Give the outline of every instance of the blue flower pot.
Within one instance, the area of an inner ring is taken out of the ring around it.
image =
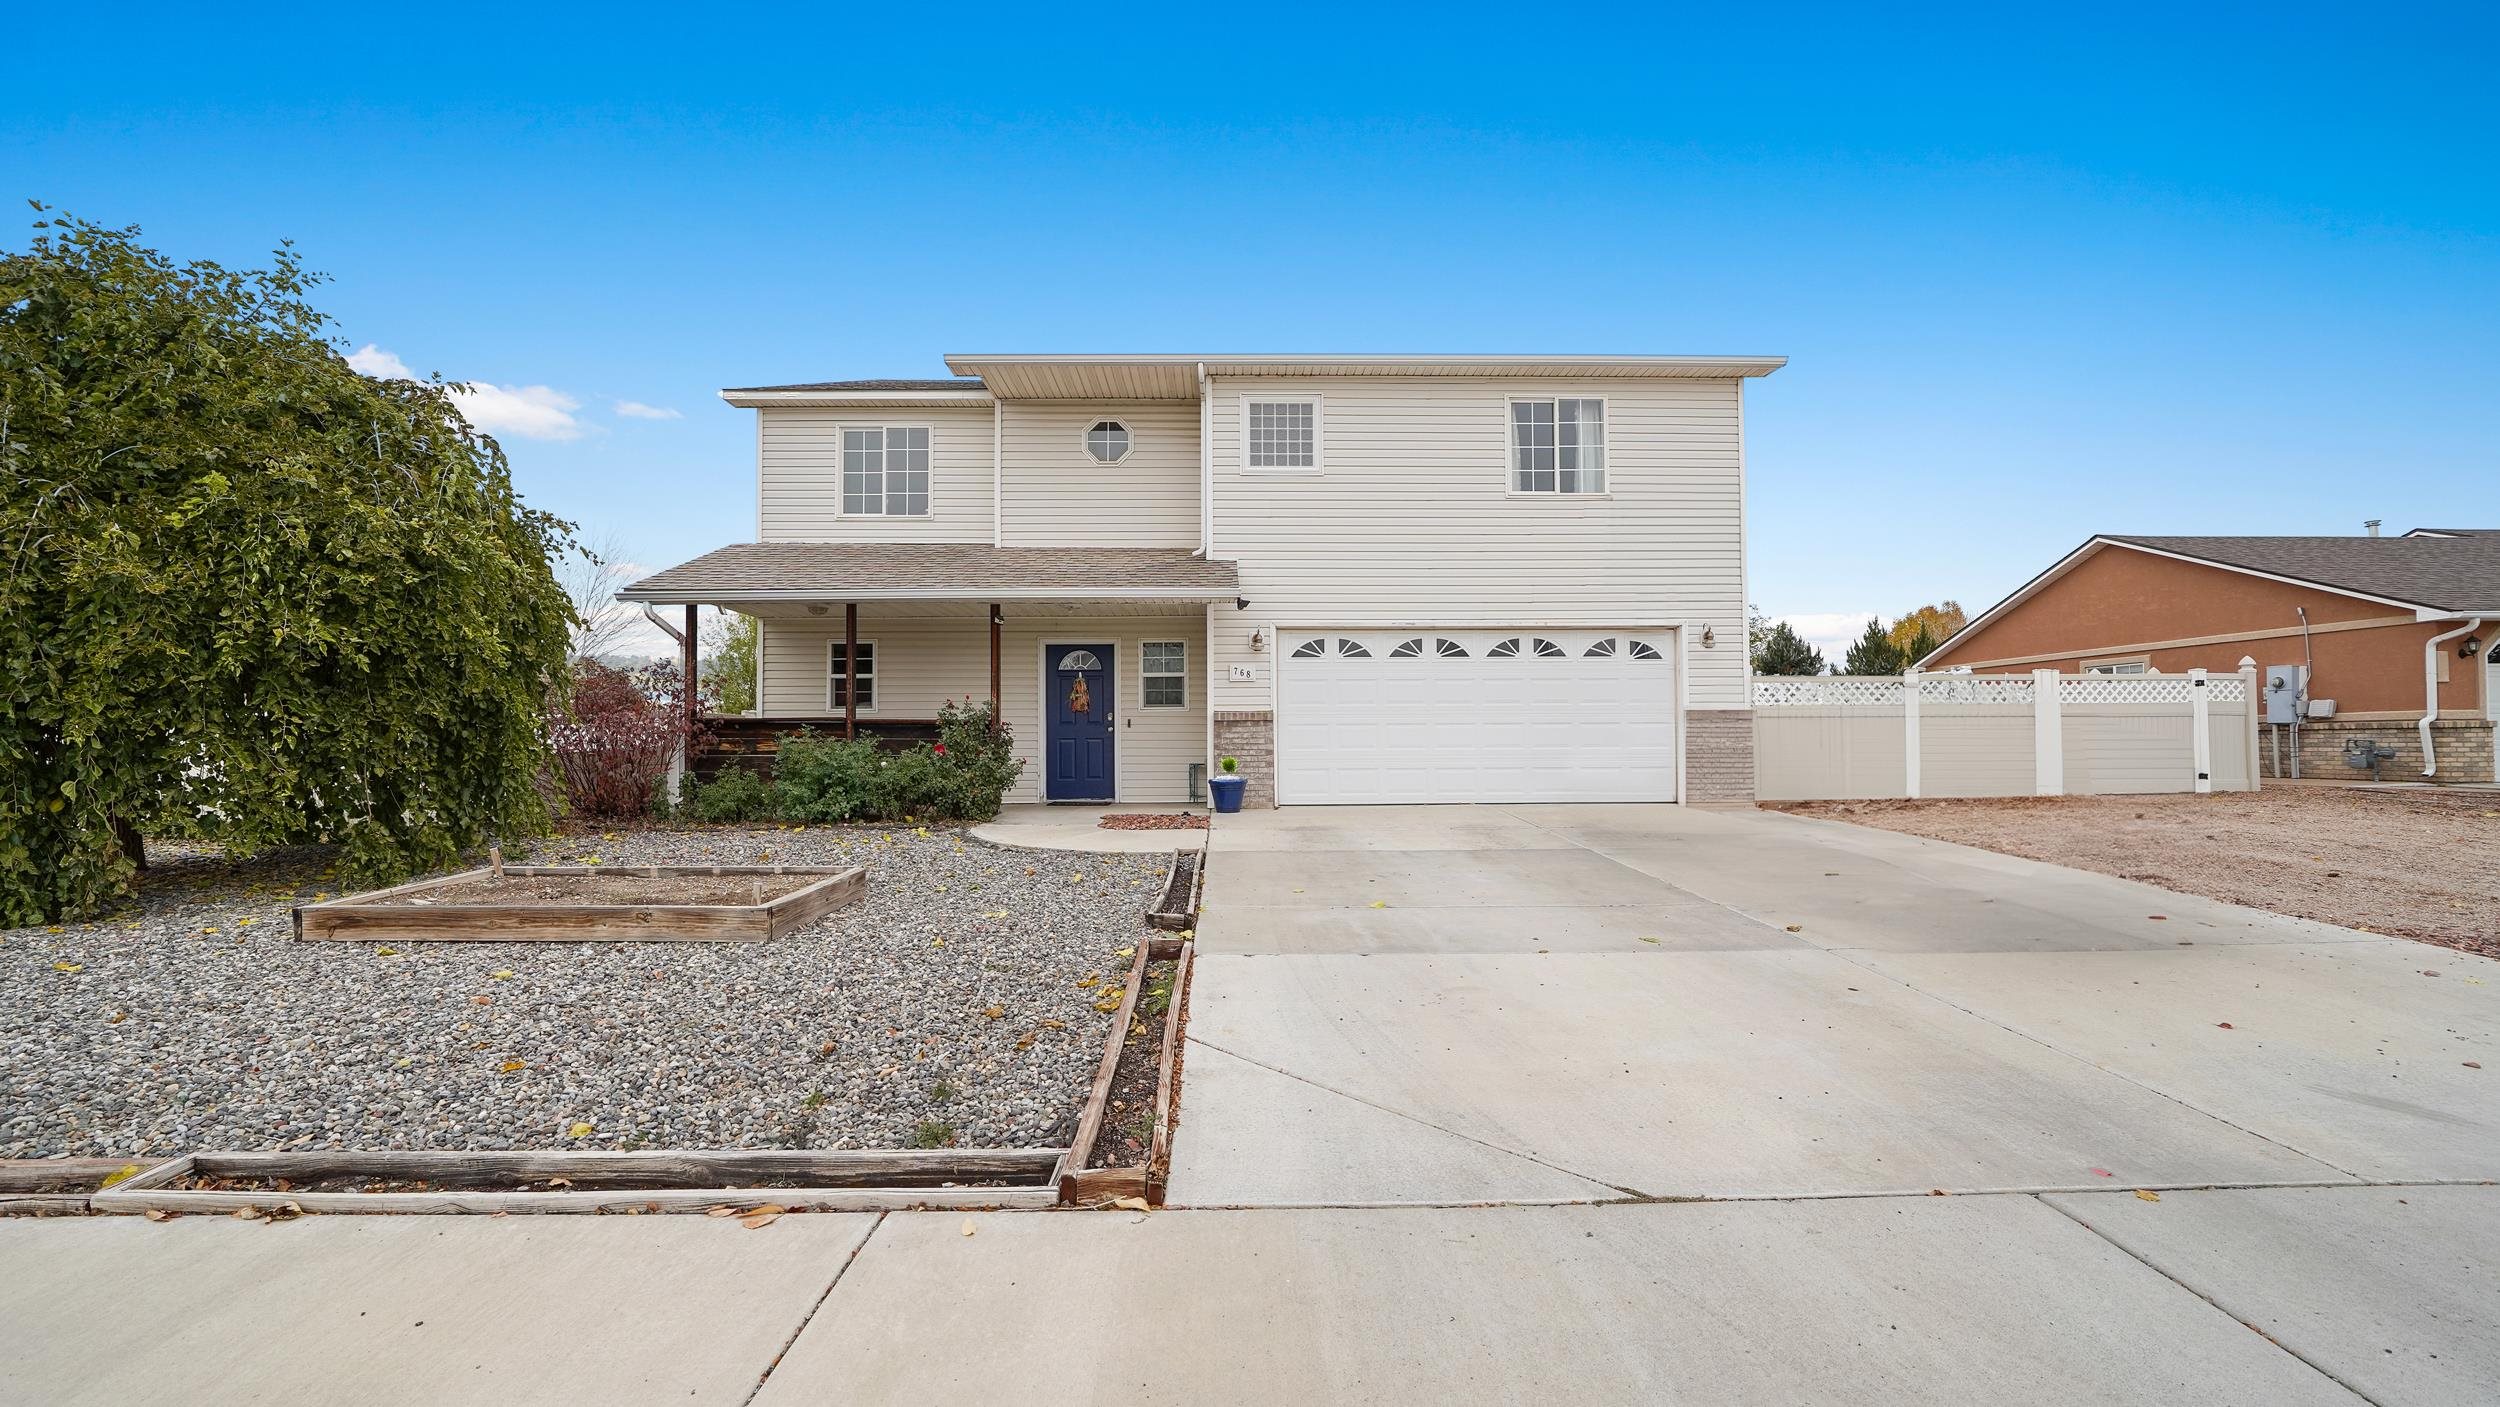
[[[1214,810],[1218,813],[1239,813],[1242,808],[1247,779],[1235,774],[1219,774],[1209,778],[1208,782],[1211,792]]]

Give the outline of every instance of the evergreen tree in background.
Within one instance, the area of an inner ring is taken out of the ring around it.
[[[1915,666],[1935,650],[1941,642],[1935,638],[1927,626],[1921,624],[1902,653],[1905,666]]]
[[[1754,653],[1752,663],[1754,673],[1759,676],[1797,676],[1822,674],[1826,668],[1824,658],[1785,622],[1774,622],[1764,635],[1761,646]]]
[[[1854,676],[1889,676],[1901,673],[1905,662],[1904,654],[1893,642],[1880,617],[1871,617],[1865,632],[1848,650],[1841,673]]]

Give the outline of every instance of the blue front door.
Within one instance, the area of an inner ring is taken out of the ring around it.
[[[1114,686],[1111,663],[1116,657],[1112,645],[1074,646],[1049,646],[1049,694],[1045,741],[1047,760],[1045,799],[1052,801],[1108,801],[1114,799]]]

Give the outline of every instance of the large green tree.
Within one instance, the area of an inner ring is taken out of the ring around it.
[[[1797,676],[1822,674],[1826,667],[1824,658],[1785,621],[1772,623],[1752,657],[1752,672],[1759,676]]]
[[[1870,617],[1869,624],[1860,638],[1849,647],[1841,672],[1845,675],[1875,677],[1895,675],[1902,672],[1905,662],[1901,650],[1893,642],[1880,617]]]
[[[446,862],[481,839],[543,827],[544,706],[564,672],[570,614],[549,563],[571,540],[568,526],[519,502],[499,446],[467,425],[442,382],[378,381],[348,367],[306,294],[317,281],[289,248],[257,272],[173,261],[139,243],[136,231],[43,215],[27,250],[0,255],[0,925],[91,913],[127,889],[136,836],[155,828],[207,832],[240,849],[307,841],[337,841],[350,876],[375,880]]]

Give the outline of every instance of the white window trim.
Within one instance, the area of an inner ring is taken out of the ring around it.
[[[1139,708],[1144,709],[1186,711],[1189,707],[1189,643],[1185,640],[1159,639],[1140,639],[1138,643],[1138,678]],[[1148,646],[1167,645],[1177,647],[1181,652],[1181,667],[1177,672],[1150,674],[1146,668]],[[1148,702],[1146,686],[1148,679],[1176,678],[1181,682],[1182,698],[1178,703],[1158,704]]]
[[[854,421],[837,423],[834,428],[835,482],[836,519],[867,520],[890,519],[912,521],[933,517],[938,477],[938,440],[933,423],[905,421]],[[846,432],[853,429],[901,430],[922,430],[928,432],[930,443],[929,497],[930,508],[919,514],[876,513],[854,513],[847,510],[846,467],[844,440]]]
[[[1248,475],[1271,477],[1318,476],[1325,474],[1326,461],[1324,396],[1316,393],[1268,393],[1246,392],[1241,394],[1237,431],[1239,472]],[[1254,403],[1306,403],[1312,407],[1313,463],[1308,467],[1251,466],[1249,407]]]
[[[857,708],[856,713],[864,715],[879,712],[877,701],[882,698],[882,669],[884,658],[875,638],[862,636],[855,643],[871,650],[873,659],[872,667],[867,676],[872,688],[871,701]],[[833,695],[835,676],[831,651],[844,647],[846,642],[838,636],[828,641],[825,652],[827,666],[825,692],[827,713],[839,714],[844,711]]]
[[[1137,447],[1136,429],[1125,418],[1114,415],[1096,415],[1087,417],[1078,430],[1078,448],[1088,464],[1107,467],[1123,463],[1134,454]],[[1105,422],[1119,426],[1127,436],[1127,448],[1116,458],[1105,460],[1095,457],[1090,444],[1090,436],[1094,427]]]
[[[2079,661],[2078,668],[2082,674],[2100,673],[2115,676],[2119,674],[2117,666],[2132,665],[2144,666],[2140,673],[2150,675],[2153,671],[2149,654],[2132,655],[2085,659]]]
[[[1504,404],[1504,482],[1507,498],[1534,501],[1600,501],[1612,498],[1614,481],[1613,430],[1610,399],[1603,395],[1556,391],[1551,394],[1506,396]],[[1553,405],[1564,399],[1597,402],[1606,432],[1604,473],[1606,488],[1594,491],[1530,490],[1518,488],[1518,472],[1515,406],[1524,403]]]

